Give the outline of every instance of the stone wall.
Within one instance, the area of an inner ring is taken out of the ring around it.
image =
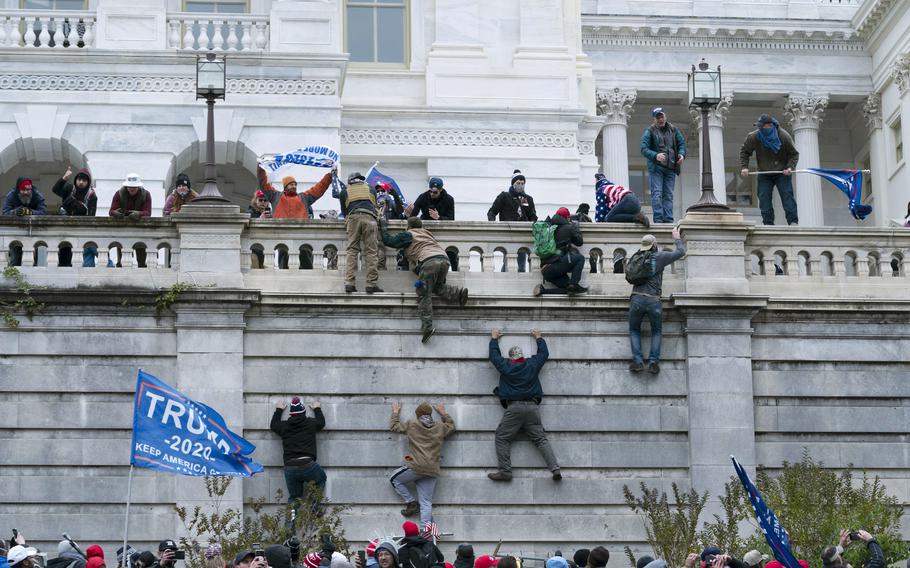
[[[16,329],[0,327],[0,437],[3,441],[0,526],[16,527],[47,550],[64,530],[82,542],[101,542],[110,553],[122,537],[133,389],[139,367],[218,409],[232,427],[258,446],[254,456],[267,471],[236,484],[226,503],[273,495],[284,487],[279,441],[267,430],[274,403],[295,394],[322,401],[328,424],[319,441],[319,458],[329,474],[329,499],[352,506],[344,524],[352,541],[400,530],[400,504],[387,479],[405,451],[404,438],[386,431],[391,402],[402,402],[405,416],[422,400],[445,403],[459,429],[446,443],[434,514],[443,531],[456,533],[443,547],[448,553],[463,539],[486,553],[502,538],[502,551],[532,555],[605,543],[616,556],[626,544],[639,551],[645,547],[642,523],[623,503],[622,485],[646,484],[669,490],[672,483],[716,492],[733,472],[728,457],[733,452],[748,468],[798,460],[805,446],[830,468],[857,467],[881,475],[903,504],[909,503],[910,461],[905,445],[910,314],[906,280],[910,232],[894,230],[763,229],[730,215],[687,217],[682,226],[690,254],[665,276],[663,362],[659,376],[628,373],[627,285],[620,274],[586,274],[592,294],[577,298],[531,297],[535,274],[494,271],[493,248],[504,247],[508,261],[527,240],[528,225],[475,224],[433,225],[443,244],[457,246],[467,268],[474,247],[484,270],[452,272],[451,281],[466,284],[474,293],[466,308],[438,306],[437,334],[428,345],[420,344],[410,275],[385,271],[380,279],[385,295],[343,295],[337,270],[311,270],[249,269],[248,246],[279,238],[293,250],[308,243],[316,252],[329,243],[344,250],[341,223],[265,225],[245,220],[231,210],[191,206],[172,221],[156,220],[141,228],[106,220],[0,220],[0,259],[14,241],[27,249],[93,237],[98,243],[171,243],[170,254],[152,268],[83,268],[56,268],[55,250],[48,251],[49,266],[22,266],[27,279],[48,288],[36,292],[48,307]],[[546,396],[540,409],[565,475],[560,485],[552,482],[540,456],[526,439],[514,445],[515,479],[508,485],[493,484],[484,475],[495,468],[493,435],[502,411],[492,392],[497,376],[486,359],[490,327],[504,327],[503,347],[516,344],[533,353],[530,328],[542,328],[552,356],[542,376]],[[204,501],[202,481],[137,469],[133,486],[130,540],[147,545],[182,532],[171,506]],[[640,235],[631,225],[586,226],[584,252],[632,250]],[[157,294],[179,280],[199,285],[159,315],[153,307]],[[662,245],[669,245],[669,227],[654,229]],[[4,280],[3,300],[16,297]]]

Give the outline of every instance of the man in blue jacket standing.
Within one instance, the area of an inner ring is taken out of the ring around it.
[[[509,360],[502,357],[498,341],[502,334],[502,330],[494,328],[491,333],[489,356],[491,362],[500,373],[499,384],[493,392],[500,398],[500,402],[506,410],[496,431],[495,442],[498,464],[498,471],[488,474],[489,478],[495,481],[510,481],[512,477],[510,456],[512,442],[521,431],[525,432],[541,453],[551,472],[554,482],[562,479],[560,469],[541,422],[538,406],[542,400],[543,393],[539,378],[539,373],[549,356],[546,342],[541,336],[540,330],[535,328],[530,332],[537,342],[537,354],[526,360],[520,347],[515,346],[509,349]]]
[[[677,127],[668,122],[666,114],[662,106],[652,110],[653,123],[643,132],[640,145],[641,154],[647,159],[647,163],[653,222],[658,223],[673,223],[673,195],[676,179],[687,153],[685,138]]]

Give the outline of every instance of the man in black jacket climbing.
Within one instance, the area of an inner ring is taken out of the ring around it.
[[[281,420],[284,409],[288,406],[286,401],[277,402],[270,424],[270,429],[282,438],[285,477],[288,491],[288,503],[295,503],[295,516],[301,501],[307,496],[309,483],[313,482],[323,492],[327,477],[317,460],[316,433],[325,427],[325,419],[318,401],[309,403],[314,413],[314,418],[307,417],[305,407],[298,396],[294,396],[291,401],[288,420]],[[314,510],[318,509],[318,502],[312,504]]]

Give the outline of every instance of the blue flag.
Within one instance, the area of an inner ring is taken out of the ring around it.
[[[255,446],[228,429],[223,418],[214,410],[202,403],[192,400],[161,380],[139,370],[135,394],[131,461],[132,465],[192,476],[236,476],[247,477],[263,471],[263,466],[247,456],[255,450]]]
[[[396,181],[391,177],[382,173],[374,165],[368,172],[366,176],[366,183],[372,188],[374,188],[378,182],[383,182],[388,185],[390,189],[396,193],[405,208],[409,206],[409,204]]]
[[[772,510],[768,507],[760,493],[750,479],[747,473],[732,455],[731,457],[735,470],[747,493],[754,510],[758,523],[775,558],[786,568],[801,568],[791,551],[788,534]]]
[[[826,169],[808,168],[807,171],[815,174],[826,179],[839,188],[849,199],[849,210],[852,216],[858,220],[862,220],[872,212],[872,206],[861,204],[862,192],[862,170],[846,170]]]
[[[268,158],[260,158],[259,162],[263,169],[273,172],[288,164],[327,168],[331,168],[337,163],[339,156],[337,152],[331,148],[325,146],[314,145],[304,148],[300,148],[292,152],[284,154],[278,154]]]

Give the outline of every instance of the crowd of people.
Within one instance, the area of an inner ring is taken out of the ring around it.
[[[224,557],[221,545],[216,542],[210,543],[203,553],[206,568],[497,568],[520,568],[525,564],[540,562],[546,568],[606,568],[612,555],[605,546],[577,549],[571,557],[565,557],[559,549],[546,558],[530,558],[497,553],[498,548],[490,554],[476,555],[473,544],[465,542],[458,545],[452,562],[448,562],[436,543],[436,533],[407,520],[402,526],[403,536],[382,537],[371,540],[349,557],[337,551],[329,535],[325,537],[319,550],[304,550],[297,538],[293,537],[280,544],[256,545],[255,549],[241,551],[232,558]],[[6,542],[0,543],[0,568],[106,568],[103,548],[95,543],[83,551],[68,537],[59,542],[57,557],[48,560],[19,534],[5,550]],[[884,552],[873,535],[866,531],[843,529],[836,544],[827,546],[819,553],[823,568],[853,568],[843,558],[843,552],[855,542],[865,546],[868,558],[863,568],[885,568]],[[685,560],[683,568],[783,568],[782,564],[757,550],[750,550],[739,559],[715,546],[708,546],[699,553],[690,553]],[[158,545],[157,554],[148,550],[140,552],[130,546],[117,548],[117,568],[174,568],[186,555],[173,540],[167,538]],[[671,568],[664,559],[644,555],[634,560],[637,568]],[[797,563],[803,568],[809,568],[808,561],[800,559]]]

